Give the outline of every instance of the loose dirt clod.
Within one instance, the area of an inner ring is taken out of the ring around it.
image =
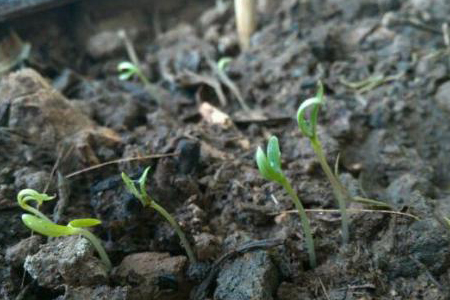
[[[167,253],[146,252],[142,253],[136,253],[125,257],[121,263],[116,269],[113,276],[122,284],[128,284],[133,285],[132,294],[138,295],[144,299],[152,299],[173,300],[180,299],[189,287],[185,279],[184,274],[187,264],[187,259],[183,256],[178,256],[172,257]]]
[[[65,238],[57,238],[42,246],[36,254],[27,256],[24,265],[25,270],[36,280],[40,286],[51,288],[57,288],[64,284],[68,284],[75,287],[82,286],[93,286],[106,283],[108,279],[107,271],[99,259],[93,256],[93,248],[89,241],[83,238],[76,236]]]

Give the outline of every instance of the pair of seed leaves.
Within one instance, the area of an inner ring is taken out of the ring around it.
[[[92,227],[101,224],[101,220],[90,218],[71,220],[66,226],[60,225],[54,223],[44,215],[42,213],[36,214],[34,209],[27,205],[27,201],[36,201],[39,207],[46,201],[50,201],[54,199],[54,196],[49,196],[44,193],[40,193],[31,189],[25,189],[20,191],[17,197],[19,205],[25,210],[29,211],[35,214],[22,214],[22,220],[26,226],[32,230],[44,235],[51,237],[58,237],[62,236],[75,235],[79,234],[81,228]]]
[[[263,151],[261,147],[258,147],[256,154],[256,160],[260,173],[265,179],[276,182],[281,184],[286,179],[281,168],[281,154],[278,140],[276,136],[270,136],[267,147],[267,154]],[[311,139],[317,138],[317,133],[316,131],[319,108],[323,105],[324,93],[323,85],[319,82],[318,87],[318,91],[315,97],[305,100],[300,106],[297,112],[297,119],[299,128],[304,135]],[[306,110],[312,106],[309,122],[305,117]]]

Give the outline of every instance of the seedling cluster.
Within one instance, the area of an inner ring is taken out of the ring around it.
[[[75,219],[69,222],[66,226],[55,223],[39,210],[39,209],[44,202],[53,200],[55,197],[29,189],[25,189],[18,192],[17,199],[19,206],[29,213],[22,214],[22,221],[27,227],[33,231],[49,237],[56,237],[76,235],[80,235],[88,239],[96,249],[104,265],[110,270],[112,266],[111,262],[106,252],[102,246],[101,241],[85,228],[92,227],[101,224],[100,220],[91,218],[81,219]],[[153,199],[148,194],[145,187],[148,173],[151,168],[147,168],[137,182],[137,187],[127,174],[122,173],[122,178],[128,191],[134,195],[142,203],[144,207],[148,206],[154,209],[166,219],[174,229],[178,235],[191,263],[196,263],[196,258],[192,249],[187,239],[176,220],[161,206]],[[29,204],[30,201],[36,202],[36,207]]]
[[[349,238],[349,224],[346,205],[348,201],[354,201],[377,206],[390,207],[385,203],[361,197],[351,197],[347,190],[338,179],[337,172],[333,173],[327,161],[320,141],[317,132],[317,124],[319,111],[324,103],[324,92],[323,85],[319,82],[316,96],[306,100],[301,104],[297,112],[297,120],[299,129],[309,140],[319,162],[324,172],[332,187],[334,195],[337,201],[341,215],[342,238],[344,244],[348,242]],[[281,155],[277,138],[273,135],[269,140],[267,148],[267,156],[260,147],[256,151],[256,160],[260,174],[267,180],[280,183],[292,199],[299,213],[302,226],[304,231],[306,244],[308,249],[310,265],[313,269],[316,265],[314,243],[308,219],[303,206],[288,180],[283,173],[281,167]],[[309,119],[305,118],[308,110],[310,110]]]

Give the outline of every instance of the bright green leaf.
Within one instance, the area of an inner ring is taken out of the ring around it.
[[[68,225],[68,226],[77,228],[92,227],[98,225],[102,223],[100,220],[92,218],[86,218],[84,219],[75,219],[69,222]]]
[[[120,80],[125,81],[131,78],[134,74],[133,72],[125,72],[121,74],[120,73],[119,78]]]
[[[37,232],[43,235],[51,237],[58,237],[63,236],[75,234],[75,230],[69,227],[56,224],[42,219],[37,217],[30,214],[22,214],[22,220],[26,226],[32,230]]]
[[[141,194],[144,199],[147,200],[149,199],[148,195],[146,191],[146,184],[148,173],[150,169],[150,167],[147,167],[144,171],[140,178],[139,178],[138,182],[140,189]]]
[[[278,140],[276,136],[271,136],[268,143],[267,148],[267,158],[270,165],[277,173],[281,172],[281,152],[280,152]]]
[[[128,71],[133,71],[137,70],[137,67],[133,64],[131,62],[125,61],[118,64],[117,69],[119,72]]]

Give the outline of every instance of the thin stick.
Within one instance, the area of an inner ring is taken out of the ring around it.
[[[414,219],[420,222],[420,218],[414,215],[407,213],[400,212],[388,210],[383,210],[361,209],[347,209],[348,214],[349,213],[360,213],[365,212],[378,213],[382,213],[398,215],[409,217]],[[338,209],[305,209],[306,212],[315,213],[338,213],[341,211]],[[285,210],[287,211],[275,212],[268,214],[270,215],[279,215],[285,213],[297,213],[297,210]]]
[[[250,43],[250,38],[256,28],[256,0],[235,0],[234,2],[235,6],[235,10],[237,30],[239,38],[240,45],[243,50],[249,49]]]
[[[131,157],[114,160],[102,163],[79,170],[69,174],[65,175],[65,178],[70,178],[81,174],[87,172],[104,167],[110,165],[125,162],[143,160],[159,158],[170,157],[178,155],[178,153],[174,152],[173,153],[161,154],[157,154],[138,157]]]
[[[320,277],[318,279],[324,294],[327,300],[330,300],[330,298],[324,285]]]
[[[126,31],[122,29],[118,31],[118,35],[123,41],[124,42],[127,53],[131,61],[135,66],[140,67],[140,62],[137,55],[134,47],[132,42],[129,37]]]

